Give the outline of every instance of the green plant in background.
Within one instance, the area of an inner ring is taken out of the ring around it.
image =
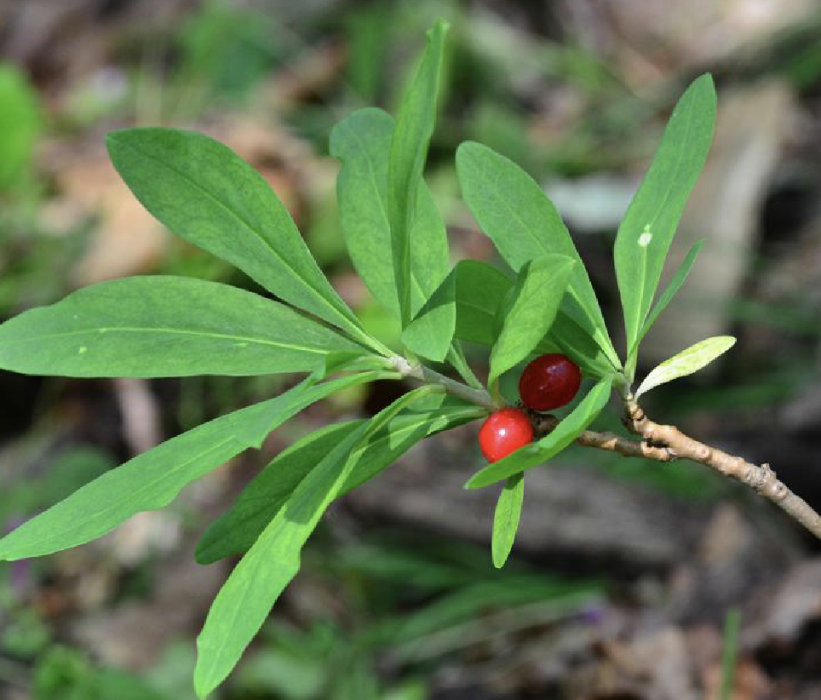
[[[0,166],[0,192],[18,184],[29,175],[34,147],[42,128],[42,120],[38,96],[24,75],[16,68],[7,64],[0,64],[0,102],[3,106],[0,116],[0,152],[4,153]]]
[[[90,222],[84,222],[72,228],[70,235],[56,235],[38,220],[37,209],[48,188],[35,171],[35,152],[44,132],[44,121],[40,100],[35,88],[24,74],[12,65],[0,63],[0,160],[0,278],[0,318],[5,318],[22,308],[46,302],[70,289],[66,272],[81,254],[85,246]]]
[[[501,567],[514,540],[524,489],[523,471],[546,462],[574,443],[662,461],[684,458],[702,463],[752,486],[821,536],[821,518],[777,480],[767,465],[756,466],[691,439],[672,426],[655,424],[642,412],[632,388],[641,340],[684,282],[701,246],[692,250],[659,298],[655,297],[667,253],[689,193],[703,165],[712,135],[716,99],[711,77],[703,75],[689,87],[674,110],[657,153],[620,227],[615,250],[615,265],[624,312],[628,350],[622,358],[614,348],[588,274],[559,215],[539,186],[514,163],[478,143],[464,143],[455,156],[463,197],[513,273],[512,277],[485,263],[467,260],[450,267],[445,227],[422,176],[436,115],[447,25],[440,21],[429,33],[427,47],[395,118],[374,108],[357,111],[335,127],[330,150],[343,163],[337,186],[341,224],[352,260],[373,296],[402,322],[401,353],[373,338],[324,278],[289,215],[264,180],[228,148],[200,134],[172,129],[142,128],[111,133],[108,148],[117,170],[146,208],[179,236],[238,267],[278,300],[273,300],[223,284],[173,276],[143,276],[103,283],[78,291],[52,306],[28,311],[0,326],[0,367],[17,372],[84,377],[248,376],[302,371],[308,377],[278,396],[207,422],[108,472],[0,541],[0,559],[9,561],[48,554],[98,538],[137,512],[164,507],[188,484],[249,447],[258,447],[269,433],[308,406],[340,390],[378,380],[414,380],[421,383],[373,417],[327,426],[297,441],[265,467],[229,511],[207,529],[196,554],[202,564],[235,554],[244,555],[215,599],[199,638],[195,687],[204,698],[228,676],[299,568],[302,549],[330,502],[380,473],[415,444],[434,434],[506,410],[501,382],[534,356],[557,352],[575,363],[592,385],[563,418],[524,410],[534,440],[478,471],[467,484],[472,488],[507,482],[494,525],[494,563]],[[728,349],[733,339],[713,337],[681,353],[650,372],[637,394],[696,371]],[[616,391],[633,438],[587,430]],[[464,359],[462,340],[490,347],[488,387],[483,387]]]

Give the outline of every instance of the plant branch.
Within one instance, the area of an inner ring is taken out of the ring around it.
[[[449,393],[486,409],[491,412],[498,410],[490,396],[484,389],[475,389],[419,364],[412,364],[404,358],[397,356],[392,359],[394,367],[402,376],[412,378],[430,384],[440,385]]]
[[[623,395],[627,428],[642,438],[643,443],[654,449],[664,449],[674,458],[687,459],[707,466],[750,487],[783,510],[821,540],[821,516],[805,501],[794,493],[779,479],[768,464],[757,465],[700,442],[686,435],[674,426],[657,424],[648,417],[630,393]]]
[[[641,457],[661,462],[672,462],[676,457],[668,448],[660,446],[652,445],[645,441],[632,440],[610,432],[601,432],[586,430],[579,435],[575,442],[581,446],[615,452],[627,457]],[[523,408],[527,412],[534,427],[534,433],[537,438],[541,438],[551,432],[558,425],[559,420],[553,416],[540,414]]]
[[[686,459],[709,467],[750,487],[783,510],[821,540],[821,516],[806,502],[781,482],[768,464],[757,465],[691,438],[674,426],[655,423],[645,413],[631,393],[625,392],[622,396],[626,415],[625,424],[630,431],[642,439],[636,441],[609,432],[583,431],[575,441],[579,445],[618,453],[627,457],[640,457],[666,463],[679,459]],[[419,364],[412,364],[403,357],[392,357],[393,367],[404,377],[409,377],[425,383],[442,386],[447,392],[492,412],[499,409],[487,391],[470,387]],[[555,429],[559,421],[554,417],[525,409],[529,415],[538,439]]]

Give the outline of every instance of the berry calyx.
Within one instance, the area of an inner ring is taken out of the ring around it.
[[[522,410],[515,408],[504,408],[494,413],[487,418],[482,425],[479,432],[479,442],[481,451],[490,463],[498,461],[533,441],[533,429],[529,418]]]
[[[522,402],[529,408],[536,411],[549,411],[565,405],[573,399],[578,391],[581,383],[581,372],[578,366],[562,354],[554,353],[540,356],[527,365],[520,378],[519,391]]]

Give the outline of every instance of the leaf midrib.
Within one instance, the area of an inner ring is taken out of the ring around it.
[[[265,248],[271,252],[296,279],[312,292],[319,301],[346,322],[348,328],[357,327],[344,311],[329,301],[313,283],[300,275],[290,262],[285,259],[269,242],[265,237],[240,214],[226,204],[212,192],[182,171],[165,161],[138,148],[131,144],[119,142],[139,155],[160,165],[175,173],[193,188],[199,191],[238,221],[264,244]],[[258,173],[251,168],[253,175],[261,178]],[[269,289],[273,294],[278,294],[275,290]]]
[[[350,471],[350,452],[340,458],[345,462],[336,478],[329,484],[317,508],[313,510],[310,521],[296,524],[285,523],[285,527],[291,530],[290,537],[284,541],[289,550],[287,553],[291,559],[297,557],[307,538],[302,536],[306,528],[313,532],[318,519],[315,514],[322,515],[338,493],[342,484]],[[243,578],[241,588],[233,598],[235,602],[228,630],[235,629],[240,609],[245,607],[245,600],[263,560],[260,556],[256,556],[249,570],[243,570]],[[269,528],[273,531],[280,529],[284,511],[279,510],[255,544],[260,544],[264,541],[264,550],[266,554],[271,545]],[[210,647],[215,661],[210,667],[213,671],[222,665],[218,662],[224,655],[229,646],[230,633],[221,636],[217,645]],[[209,685],[213,685],[214,673],[208,673]],[[295,552],[292,548],[295,541],[298,545]],[[232,639],[231,647],[235,645]]]
[[[302,346],[289,343],[244,336],[179,329],[148,327],[117,327],[102,327],[42,335],[21,339],[3,340],[1,345],[11,345],[78,336],[88,335],[97,338],[101,335],[108,337],[117,333],[150,333],[175,335],[190,335],[190,336],[250,343],[300,351],[316,354],[327,354],[331,351],[307,346]]]
[[[73,529],[76,532],[92,523],[96,522],[121,507],[122,503],[132,504],[144,493],[162,483],[186,468],[194,462],[220,449],[232,441],[236,439],[236,435],[232,435],[200,452],[199,452],[188,460],[170,469],[157,479],[138,488],[134,491],[129,491],[128,495],[117,500],[102,510],[95,513]],[[66,531],[62,530],[50,536],[45,537],[38,540],[38,550],[45,544],[47,548],[54,541],[65,537]],[[148,509],[141,506],[137,509],[131,509],[132,514]],[[0,550],[0,560],[8,555]],[[171,495],[171,499],[175,497],[176,493]],[[116,474],[116,470],[108,473]]]
[[[685,146],[689,140],[695,110],[689,104],[684,138],[679,142],[678,154],[673,176],[668,181],[668,187],[661,202],[658,206],[654,215],[650,218],[649,227],[652,232],[673,191],[678,189],[677,181],[686,149]],[[646,303],[647,309],[643,311],[645,291],[647,276],[647,250],[648,246],[644,246],[644,264],[641,268],[639,304],[636,311],[635,324],[636,337],[631,339],[631,343],[635,341],[642,324],[647,317],[652,303],[652,298]]]
[[[481,176],[489,185],[494,192],[496,201],[500,202],[510,215],[536,244],[543,251],[547,254],[565,254],[546,249],[541,239],[531,227],[527,225],[517,212],[504,197],[500,196],[498,192],[498,181],[501,177],[501,171],[499,171],[495,182],[486,176],[487,163],[483,161],[481,171]],[[596,326],[594,334],[600,336],[602,342],[607,342],[596,322],[596,315],[589,306],[588,301],[577,287],[582,284],[581,272],[576,272],[570,277],[569,290],[592,320]],[[580,270],[585,269],[576,249],[572,248],[574,255],[571,259],[575,259],[580,264]],[[602,346],[604,352],[607,357],[609,352]],[[602,345],[597,340],[597,344]]]
[[[438,415],[428,416],[412,422],[394,431],[351,452],[351,458],[357,463],[364,452],[376,446],[394,439],[403,437],[406,433],[410,433],[427,424],[433,424],[438,418],[459,418],[464,416],[469,416],[474,409],[458,409],[460,411],[442,412]],[[243,505],[256,507],[254,512],[248,514],[232,522],[237,526],[245,524],[262,509],[255,506],[261,501],[270,502],[270,494],[259,494],[243,499]]]
[[[392,236],[390,231],[392,230],[387,210],[387,202],[381,196],[373,160],[358,133],[348,125],[343,122],[344,126],[351,135],[364,155],[374,190],[377,194],[378,207],[385,226],[388,232],[388,242],[391,243]],[[424,303],[427,299],[427,294],[413,269],[412,263],[410,277],[411,283],[419,294]],[[397,304],[399,304],[399,298],[397,293]],[[408,232],[410,235],[410,228]]]

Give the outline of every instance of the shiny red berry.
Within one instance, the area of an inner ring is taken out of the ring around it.
[[[546,354],[537,358],[527,365],[521,376],[519,383],[519,393],[524,404],[531,409],[537,411],[549,411],[565,405],[571,401],[579,390],[581,379],[580,368],[563,354]]]
[[[495,462],[500,460],[521,447],[533,441],[533,428],[527,415],[521,410],[514,408],[505,408],[494,413],[487,418],[482,425],[479,432],[479,442],[481,451],[489,462]]]

